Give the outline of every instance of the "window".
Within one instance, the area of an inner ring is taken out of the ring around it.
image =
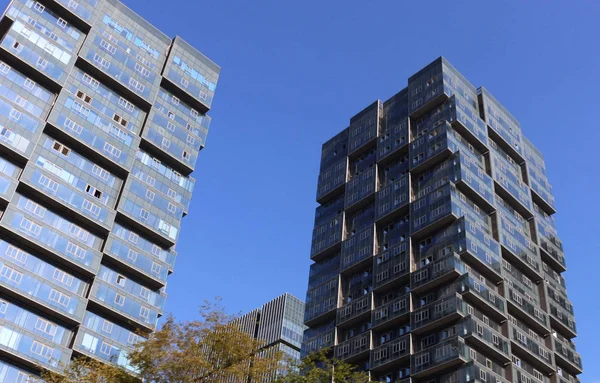
[[[8,256],[12,258],[18,262],[24,264],[26,263],[29,254],[9,244],[5,252]]]
[[[82,208],[85,210],[89,211],[93,216],[98,217],[101,211],[100,207],[94,203],[86,199],[84,199],[82,203]]]
[[[175,124],[174,124],[170,121],[168,121],[166,127],[167,129],[171,131],[175,131],[175,126],[176,128]]]
[[[92,97],[83,92],[79,90],[77,90],[76,95],[78,98],[89,104],[91,103],[92,99]]]
[[[81,258],[81,259],[85,258],[86,252],[87,251],[72,242],[69,241],[67,245],[67,250],[66,248],[67,253],[74,255],[77,258]]]
[[[177,209],[176,205],[173,204],[169,202],[167,209],[170,212],[174,214],[176,213]]]
[[[112,350],[112,345],[109,344],[103,341],[100,348],[100,352],[106,355],[110,355],[110,354]]]
[[[476,360],[477,358],[477,354],[476,350],[472,349],[469,350],[470,357],[471,359]]]
[[[23,45],[16,41],[13,44],[13,48],[17,50],[17,52],[21,52],[23,48]]]
[[[100,46],[105,49],[111,54],[113,55],[116,53],[116,49],[113,45],[109,44],[106,40],[102,39],[100,42]]]
[[[40,317],[38,317],[35,325],[35,329],[51,336],[53,336],[57,333],[58,326]]]
[[[479,370],[480,372],[480,379],[482,382],[486,382],[487,380],[487,372],[483,370]]]
[[[176,105],[179,105],[180,103],[180,99],[173,95],[171,97],[171,102]]]
[[[86,73],[85,73],[82,78],[83,82],[84,82],[90,85],[93,89],[97,89],[99,86],[99,81],[95,79]]]
[[[68,306],[70,302],[70,297],[65,294],[54,289],[53,288],[50,292],[49,296],[49,300],[57,303],[62,306],[67,307],[69,307]]]
[[[73,131],[77,134],[79,135],[82,133],[83,127],[75,122],[68,118],[65,118],[64,126],[69,129]]]
[[[134,110],[134,106],[133,104],[122,97],[120,97],[118,102],[120,106],[131,112],[135,111]]]
[[[52,149],[63,155],[67,157],[69,156],[71,150],[67,147],[57,141],[56,140],[53,144]]]
[[[21,112],[13,108],[12,108],[10,112],[9,113],[9,117],[13,120],[18,121],[20,118],[22,114]]]
[[[106,69],[108,69],[111,63],[102,57],[96,54],[95,53],[93,61],[99,65],[105,68]]]
[[[151,267],[151,271],[152,273],[158,275],[159,273],[160,275],[161,267],[158,263],[154,262],[153,262]]]
[[[135,63],[135,70],[142,74],[145,77],[149,77],[150,71],[138,63]]]
[[[103,320],[102,327],[102,331],[107,332],[105,333],[111,334],[112,332],[113,327],[113,323],[106,320]]]
[[[149,317],[150,311],[151,310],[144,306],[141,306],[140,308],[140,312],[139,314],[141,318],[148,319]]]
[[[101,179],[108,180],[109,178],[109,172],[100,167],[94,164],[93,168],[92,169],[92,173],[101,178]]]
[[[142,92],[144,91],[145,87],[141,83],[136,80],[132,78],[130,78],[129,81],[129,85],[135,88],[137,91]]]
[[[149,216],[149,212],[146,210],[142,208],[139,213],[140,217],[144,220],[148,220]]]
[[[513,355],[512,357],[512,361],[516,366],[521,367],[521,362],[520,358],[517,357]]]
[[[121,154],[121,150],[118,149],[111,144],[107,142],[105,142],[104,147],[104,151],[113,156],[117,158],[119,158]]]
[[[30,351],[35,354],[39,355],[48,360],[49,360],[52,356],[54,349],[37,341],[33,341],[33,342],[30,348]]]
[[[53,279],[67,286],[71,286],[73,282],[74,278],[73,276],[61,270],[57,269],[55,269],[53,275]]]
[[[195,142],[195,138],[191,135],[188,134],[186,140],[186,142],[193,145]]]
[[[85,242],[87,241],[89,234],[90,233],[80,227],[72,223],[69,229],[69,234]]]
[[[140,236],[133,232],[130,232],[128,238],[129,241],[135,244],[137,244],[139,237]]]
[[[41,226],[33,222],[28,219],[23,217],[20,223],[20,227],[25,230],[34,235],[34,236],[38,236],[41,232]]]
[[[150,290],[144,287],[142,287],[140,291],[140,296],[146,300],[147,300],[150,294]]]
[[[24,107],[26,105],[27,101],[19,95],[17,95],[17,97],[15,99],[15,103],[21,107]]]
[[[120,141],[124,143],[126,143],[129,136],[125,131],[111,124],[109,133]]]
[[[153,201],[155,197],[155,193],[152,191],[148,189],[147,188],[145,195],[148,200]]]
[[[170,142],[171,144],[170,140],[164,137],[162,139],[161,145],[166,148],[169,148],[170,146]]]
[[[67,26],[67,22],[63,19],[62,18],[58,18],[57,23],[61,28],[65,28]]]
[[[117,293],[114,299],[115,304],[120,305],[118,306],[123,306],[125,301],[125,297],[122,295],[118,293]]]
[[[492,334],[492,340],[495,345],[499,345],[499,338],[496,334]]]
[[[184,78],[182,78],[181,81],[182,86],[185,88],[187,88],[189,84],[188,80]]]
[[[116,284],[122,287],[125,287],[126,282],[126,278],[123,276],[119,274],[116,278]]]
[[[43,218],[46,212],[46,209],[40,205],[36,203],[31,200],[27,200],[25,204],[25,210],[26,210],[37,216],[41,218]]]
[[[130,344],[136,344],[138,342],[139,336],[137,334],[130,332],[128,336],[128,338],[127,342]]]
[[[3,74],[8,74],[11,68],[10,66],[3,62],[0,62],[0,72],[5,73]]]
[[[138,254],[137,252],[132,249],[129,249],[127,257],[130,260],[134,262],[136,261]]]
[[[152,247],[151,251],[153,255],[159,256],[161,249],[159,246],[153,244]]]
[[[10,281],[17,283],[15,284],[20,284],[23,276],[23,274],[12,268],[5,265],[3,265],[1,270],[0,268],[0,276],[4,277]]]
[[[191,157],[190,153],[184,150],[182,153],[182,158],[187,161],[189,161]]]
[[[167,196],[172,199],[175,199],[177,195],[177,194],[174,190],[169,188],[167,192]]]
[[[128,121],[123,118],[120,116],[116,114],[113,115],[113,120],[118,123],[124,127],[127,127]]]

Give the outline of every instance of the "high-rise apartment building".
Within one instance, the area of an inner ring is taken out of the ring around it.
[[[236,319],[235,322],[239,323],[242,330],[251,335],[256,339],[264,341],[264,347],[262,352],[270,352],[276,350],[280,352],[283,357],[281,369],[284,372],[289,366],[289,362],[299,362],[300,359],[303,334],[305,329],[304,323],[305,303],[288,293],[282,295],[266,303],[259,308],[252,311]],[[263,382],[271,381],[274,377],[263,379]]]
[[[317,195],[317,208],[312,242],[310,274],[307,291],[303,353],[330,346],[334,356],[368,370],[372,379],[387,382],[410,382],[445,383],[472,382],[558,383],[577,382],[583,365],[571,339],[576,336],[576,322],[561,273],[565,271],[565,256],[554,225],[554,204],[542,154],[522,135],[519,123],[485,88],[476,89],[442,57],[409,78],[407,87],[385,102],[377,101],[352,118],[348,127],[323,145]]]
[[[117,0],[13,0],[0,21],[0,346],[0,382],[25,382],[42,369],[59,371],[75,354],[126,365],[126,351],[140,339],[136,331],[153,332],[165,305],[167,276],[173,271],[176,255],[175,248],[183,216],[187,213],[195,181],[191,176],[199,152],[205,144],[210,118],[206,115],[211,105],[220,68],[180,38],[171,39]]]

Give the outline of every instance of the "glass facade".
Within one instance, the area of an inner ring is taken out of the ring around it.
[[[305,307],[304,302],[291,295],[286,293],[266,303],[262,306],[234,320],[237,325],[244,331],[264,343],[264,347],[261,353],[268,353],[276,350],[280,352],[285,360],[281,361],[281,367],[274,376],[266,377],[262,381],[267,382],[274,380],[277,375],[286,371],[290,360],[294,363],[300,360],[303,337],[306,327],[303,322]]]
[[[566,269],[564,252],[554,224],[554,203],[542,154],[523,136],[519,122],[484,88],[476,88],[442,57],[409,78],[408,87],[385,102],[376,101],[351,119],[348,127],[323,145],[311,253],[311,264],[306,300],[303,355],[327,347],[333,355],[367,371],[373,381],[410,383],[506,382],[523,383],[576,383],[582,371],[581,359],[572,340],[577,334],[573,307],[568,299],[562,274]]]
[[[200,151],[205,145],[210,123],[209,111],[219,74],[219,67],[179,37],[171,39],[117,0],[60,0],[42,3],[31,0],[13,0],[2,17],[3,34],[0,49],[0,382],[34,382],[44,369],[60,371],[70,359],[83,355],[129,368],[126,356],[131,348],[156,328],[158,318],[163,314],[168,276],[173,272],[177,254],[175,248],[183,216],[188,213],[195,181],[192,175]],[[299,347],[303,330],[301,320],[285,326],[284,338]]]

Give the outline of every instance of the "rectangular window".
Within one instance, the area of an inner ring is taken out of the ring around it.
[[[88,117],[90,113],[90,109],[77,102],[73,102],[72,107],[73,110],[77,112],[83,116],[87,118]]]
[[[4,74],[8,74],[11,68],[10,66],[3,62],[0,62],[0,72],[2,72]]]
[[[130,232],[128,238],[129,241],[135,244],[137,244],[139,237],[140,236],[133,232]]]
[[[152,191],[148,189],[147,188],[145,195],[148,200],[153,201],[155,197],[155,193]]]
[[[134,65],[135,70],[142,74],[145,77],[149,77],[149,73],[150,74],[149,70],[144,67],[138,63],[135,63],[135,67]]]
[[[125,297],[122,295],[118,293],[117,293],[114,299],[114,303],[118,305],[119,306],[123,306],[125,301]]]
[[[170,146],[170,142],[171,144],[170,140],[164,137],[163,136],[161,144],[164,148],[169,148]]]
[[[106,355],[110,356],[112,349],[112,345],[109,344],[103,341],[100,348],[100,352]]]
[[[86,254],[86,250],[77,245],[72,242],[69,241],[66,249],[67,253],[74,255],[77,258],[84,259]]]
[[[99,86],[99,81],[95,79],[86,73],[83,76],[82,81],[90,85],[93,89],[97,89]]]
[[[148,319],[149,319],[150,310],[146,307],[145,306],[141,306],[140,309],[140,314],[139,312],[140,317],[147,320]]]
[[[125,287],[127,279],[123,276],[121,275],[117,275],[116,278],[116,284],[122,287]]]
[[[167,192],[167,196],[172,199],[175,199],[176,198],[177,194],[173,189],[169,188]]]
[[[171,131],[175,131],[175,126],[176,128],[175,124],[169,121],[168,120],[166,128]]]
[[[169,202],[168,205],[167,210],[172,213],[175,214],[177,210],[177,209],[176,205],[173,204]]]
[[[37,341],[33,341],[32,346],[31,344],[30,351],[34,354],[35,354],[39,355],[48,360],[51,358],[53,353],[54,349]]]
[[[191,157],[190,153],[184,150],[182,153],[182,158],[187,161],[188,161],[192,158]]]
[[[33,222],[28,219],[23,217],[20,223],[20,227],[25,230],[34,235],[34,236],[38,236],[41,232],[41,226]]]
[[[132,249],[129,249],[127,257],[130,260],[134,262],[136,261],[138,254],[137,252]]]
[[[92,102],[93,98],[80,90],[77,90],[76,95],[78,98],[89,104]]]
[[[92,169],[92,173],[104,180],[108,180],[109,178],[109,172],[104,169],[94,164],[93,168]]]
[[[140,217],[144,220],[148,220],[149,216],[149,212],[146,210],[142,208],[139,213]]]
[[[116,49],[113,45],[109,44],[106,40],[102,39],[100,42],[100,46],[105,49],[111,54],[113,55],[116,54]]]
[[[41,218],[43,218],[46,212],[46,209],[40,205],[36,203],[31,200],[27,200],[25,204],[25,210],[26,210],[37,216]]]
[[[106,320],[103,320],[102,327],[102,331],[107,332],[105,333],[111,334],[112,332],[113,327],[113,323]]]
[[[122,105],[122,107],[130,112],[133,112],[134,110],[134,106],[133,104],[122,97],[120,97],[118,102],[121,107]]]
[[[22,280],[23,274],[12,268],[5,265],[3,265],[1,270],[0,268],[0,276],[4,277],[10,281],[17,283],[15,284],[20,284]]]
[[[152,273],[158,275],[159,273],[160,275],[161,267],[158,263],[154,262],[153,262],[151,267],[151,271]]]
[[[139,336],[137,334],[130,332],[128,336],[128,338],[127,342],[132,345],[137,343],[139,338]]]
[[[120,141],[124,143],[126,143],[129,136],[125,131],[111,124],[109,133]]]
[[[58,326],[40,317],[38,317],[38,318],[35,325],[35,329],[51,336],[53,336],[57,333]]]
[[[73,131],[77,134],[79,135],[82,133],[83,127],[75,122],[68,118],[65,118],[64,126],[69,129]]]
[[[22,114],[21,112],[13,108],[12,108],[9,113],[9,116],[12,120],[17,121],[19,120]]]
[[[65,28],[67,26],[67,22],[63,19],[62,18],[58,18],[57,21],[57,26],[58,24],[61,28]]]
[[[93,59],[95,63],[105,68],[106,69],[108,69],[111,63],[102,57],[96,54],[95,54]]]
[[[74,278],[73,276],[61,270],[57,269],[55,269],[53,275],[53,279],[67,286],[72,286],[72,285]]]
[[[8,256],[12,258],[18,262],[24,264],[26,263],[29,254],[17,248],[12,245],[8,245],[8,246],[5,252]]]
[[[141,297],[146,300],[149,298],[150,294],[150,290],[144,287],[142,287],[139,294],[140,294]]]
[[[118,123],[124,127],[127,127],[128,123],[128,121],[123,118],[115,113],[113,116],[113,120]]]
[[[69,0],[68,5],[68,7],[74,10],[77,9],[77,8],[79,4],[74,0]]]
[[[193,145],[195,141],[195,138],[191,135],[188,134],[187,139],[186,137],[186,142]]]
[[[54,289],[52,289],[49,294],[49,300],[57,303],[67,308],[70,302],[70,297]]]
[[[90,233],[80,227],[72,223],[69,229],[69,234],[85,242],[87,241],[89,234]]]
[[[119,158],[121,154],[121,150],[117,149],[116,147],[111,144],[107,142],[105,142],[103,150],[115,158]]]
[[[133,87],[140,92],[143,92],[145,88],[140,82],[132,78],[130,78],[129,81],[129,85]]]

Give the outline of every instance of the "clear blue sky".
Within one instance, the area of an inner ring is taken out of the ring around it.
[[[596,1],[413,1],[161,0],[125,0],[126,4],[170,36],[179,35],[223,67],[211,113],[213,121],[205,150],[200,154],[195,175],[197,182],[190,215],[185,218],[178,247],[179,255],[175,273],[169,278],[167,310],[180,319],[193,319],[202,300],[222,295],[229,312],[247,311],[286,291],[304,299],[308,273],[310,245],[321,143],[346,127],[350,117],[377,99],[386,99],[406,86],[408,77],[442,54],[476,86],[483,85],[518,118],[525,134],[544,154],[557,203],[557,226],[566,250],[568,268],[566,278],[570,300],[574,303],[579,335],[576,342],[584,362],[583,382],[600,383],[600,365],[596,364],[600,339],[598,298],[600,294],[600,230],[598,201],[600,182],[596,160],[600,150],[600,49],[598,44],[600,3]]]
[[[190,214],[183,222],[176,270],[169,280],[167,309],[181,319],[193,318],[201,301],[220,295],[231,312],[247,311],[286,291],[304,299],[307,281],[317,179],[321,144],[349,124],[349,118],[377,99],[385,100],[406,86],[408,77],[442,54],[476,86],[484,85],[519,119],[525,135],[544,153],[557,202],[557,226],[566,250],[568,268],[566,278],[569,296],[575,307],[579,336],[576,340],[584,365],[583,382],[600,383],[600,365],[594,363],[598,356],[600,310],[597,301],[600,294],[600,210],[598,206],[600,183],[596,159],[600,152],[600,50],[598,46],[600,5],[597,1],[404,1],[168,0],[124,0],[127,4],[170,36],[178,34],[223,67],[212,111],[213,121],[205,150],[200,154],[195,176],[198,180]]]

